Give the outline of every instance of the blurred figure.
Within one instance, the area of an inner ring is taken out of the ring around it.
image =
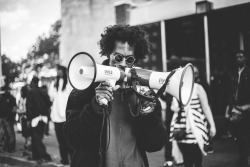
[[[240,158],[237,162],[241,165],[248,165],[249,148],[250,140],[250,133],[249,129],[250,125],[250,70],[247,66],[246,63],[247,57],[244,51],[241,50],[236,53],[236,62],[237,68],[233,76],[232,91],[232,93],[230,103],[227,108],[226,115],[227,118],[231,121],[233,126],[234,134],[236,137],[238,145],[239,150]]]
[[[185,167],[202,167],[202,153],[206,156],[207,152],[206,148],[209,143],[209,134],[211,138],[215,136],[216,132],[215,124],[213,118],[211,110],[209,106],[207,96],[205,91],[203,87],[199,84],[195,82],[194,88],[191,99],[190,104],[184,107],[180,106],[175,97],[172,103],[171,109],[175,112],[173,117],[171,129],[171,133],[170,137],[178,142],[178,145],[183,155],[184,163]],[[198,71],[197,67],[194,67],[194,72],[196,77],[198,77]]]
[[[171,55],[168,66],[168,71],[171,71],[177,68],[181,67],[181,62],[182,64],[181,59],[181,58],[174,54],[172,55]]]
[[[59,149],[61,158],[60,163],[64,165],[66,165],[70,163],[69,159],[71,156],[72,150],[66,140],[63,133],[63,126],[66,120],[66,106],[69,95],[72,88],[70,86],[67,79],[67,68],[63,66],[59,65],[57,67],[57,76],[55,84],[53,86],[53,94],[52,92],[53,104],[51,110],[51,118],[54,123],[57,140],[59,145]]]
[[[166,135],[165,150],[164,155],[165,161],[163,166],[165,167],[169,167],[173,166],[172,148],[172,143],[170,140],[169,142],[171,119],[172,121],[173,113],[171,109],[171,105],[173,97],[173,96],[169,94],[166,94],[161,97],[164,102],[165,100],[166,104],[165,119]],[[170,60],[168,66],[168,71],[171,71],[175,69],[180,67],[181,65],[181,59],[175,55],[172,55],[170,58]]]
[[[28,85],[26,85],[21,88],[21,97],[18,103],[18,110],[17,110],[19,115],[21,126],[22,131],[22,135],[25,139],[24,147],[23,154],[22,152],[23,156],[25,156],[30,155],[31,151],[31,129],[27,126],[27,122],[26,103],[27,99]]]
[[[38,64],[34,65],[34,66],[28,75],[27,79],[27,83],[30,84],[33,78],[34,77],[38,77],[40,79],[40,73],[42,69],[43,65],[41,64]],[[40,80],[39,82],[40,85]]]
[[[0,125],[2,129],[3,141],[3,146],[2,150],[4,151],[11,152],[9,153],[15,152],[16,143],[16,139],[14,130],[15,114],[16,105],[16,101],[15,97],[12,96],[9,91],[10,89],[7,83],[5,86],[1,88],[0,101]]]
[[[33,77],[32,81],[31,82],[30,89],[27,94],[27,100],[26,104],[27,114],[28,124],[30,128],[31,126],[31,134],[32,148],[31,146],[32,153],[32,157],[28,158],[32,160],[37,160],[38,162],[42,162],[51,161],[51,159],[50,155],[46,152],[46,148],[43,143],[42,141],[44,136],[46,123],[48,122],[48,112],[51,105],[51,102],[49,97],[47,93],[40,88],[38,86],[39,79],[37,77]]]
[[[45,126],[45,135],[44,133],[45,137],[45,138],[49,138],[50,136],[50,131],[49,133],[50,127],[50,125],[49,127],[51,119],[50,118],[51,109],[49,107],[48,114],[48,120]],[[42,92],[43,90],[45,94],[46,94],[50,93],[48,92],[48,88],[47,85],[42,85],[41,88]]]

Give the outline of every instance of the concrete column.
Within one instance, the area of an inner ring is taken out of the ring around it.
[[[203,20],[204,24],[204,28],[205,42],[205,52],[206,68],[206,76],[207,82],[210,86],[210,77],[211,79],[210,74],[211,76],[210,71],[210,59],[209,46],[209,42],[208,27],[208,20],[207,15],[204,15]]]
[[[167,60],[166,45],[166,37],[165,33],[166,35],[165,30],[165,22],[163,19],[161,22],[161,40],[162,56],[162,63],[163,71],[167,71]]]
[[[0,19],[0,78],[1,80],[2,72],[2,61],[1,48],[1,16]]]

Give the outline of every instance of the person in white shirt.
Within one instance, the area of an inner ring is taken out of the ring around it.
[[[67,68],[63,66],[59,65],[57,67],[57,77],[55,82],[50,90],[50,94],[53,100],[53,104],[51,108],[51,120],[54,122],[55,130],[56,135],[59,146],[59,148],[61,159],[60,163],[65,165],[69,164],[69,160],[72,152],[72,150],[66,141],[63,132],[63,126],[66,120],[66,106],[68,97],[72,89],[67,79]]]

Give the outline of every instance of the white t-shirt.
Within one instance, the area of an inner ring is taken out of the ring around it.
[[[72,88],[69,82],[67,84],[65,90],[62,91],[63,81],[63,79],[60,79],[59,82],[58,91],[57,91],[55,86],[54,88],[54,83],[51,84],[50,91],[49,93],[51,98],[53,99],[53,103],[51,109],[51,120],[54,122],[58,123],[65,122],[66,120],[66,108],[68,97],[72,89]]]

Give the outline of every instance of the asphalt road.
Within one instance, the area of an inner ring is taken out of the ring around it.
[[[217,140],[214,142],[214,146],[215,152],[203,158],[203,167],[240,167],[236,164],[237,158],[238,160],[237,146],[234,140]],[[58,146],[53,128],[53,124],[51,124],[51,132],[50,130],[51,136],[48,138],[44,138],[44,142],[46,146],[48,152],[51,156],[53,160],[54,164],[55,163],[59,162],[59,155]],[[164,162],[164,147],[162,150],[154,153],[149,153],[147,154],[148,156],[150,167],[162,167]],[[17,144],[16,148],[17,152],[10,154],[5,154],[5,155],[19,159],[23,161],[27,161],[27,157],[22,157],[22,151],[24,140],[21,134],[16,134]],[[22,164],[13,163],[6,161],[0,161],[0,167],[4,166],[13,167],[19,166]],[[2,153],[0,153],[0,157]],[[179,166],[177,167],[181,167],[183,166]],[[34,166],[34,162],[33,165],[31,166]]]

